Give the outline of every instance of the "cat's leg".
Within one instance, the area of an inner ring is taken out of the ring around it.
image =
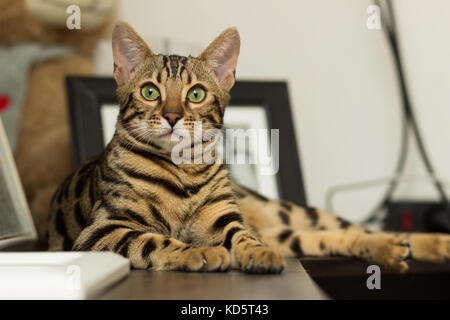
[[[450,235],[446,234],[430,233],[403,233],[383,231],[372,232],[357,224],[351,223],[335,215],[323,210],[312,208],[303,208],[291,203],[281,201],[279,203],[280,207],[284,207],[284,212],[290,216],[290,223],[296,231],[304,227],[303,220],[308,220],[310,228],[321,230],[334,230],[338,229],[353,230],[358,230],[373,234],[373,236],[384,235],[389,234],[397,237],[401,240],[409,243],[411,251],[411,256],[414,260],[434,262],[443,262],[450,258]]]
[[[446,234],[432,233],[418,233],[414,232],[410,233],[404,233],[388,232],[388,233],[396,236],[401,239],[408,241],[410,245],[411,249],[412,259],[420,261],[425,261],[439,263],[445,262],[446,260],[450,259],[450,235]]]
[[[381,237],[388,235],[397,237],[399,242],[406,244],[408,242],[410,246],[412,258],[419,261],[442,262],[450,258],[450,235],[443,234],[423,233],[372,232],[357,224],[350,222],[324,210],[308,207],[302,207],[287,201],[272,200],[264,197],[252,191],[233,183],[233,188],[238,198],[238,203],[242,210],[245,222],[253,229],[259,233],[263,240],[267,241],[268,236],[271,239],[270,244],[285,254],[290,252],[290,248],[286,248],[284,241],[280,249],[280,243],[275,240],[280,239],[285,240],[286,236],[301,231],[328,231],[337,230],[358,231],[374,235],[371,238],[380,236]],[[327,251],[315,251],[324,255],[328,255]]]
[[[205,203],[199,211],[195,220],[190,227],[191,233],[202,239],[199,240],[210,245],[221,245],[231,253],[233,267],[237,267],[245,272],[252,273],[278,273],[282,271],[284,267],[284,262],[280,254],[273,249],[269,247],[264,243],[244,225],[242,216],[239,208],[234,200],[231,196],[212,195],[212,201]]]
[[[227,271],[231,261],[229,252],[223,246],[209,247],[194,247],[176,239],[160,234],[148,231],[149,227],[140,219],[136,220],[128,215],[126,220],[117,218],[104,206],[100,206],[93,214],[95,218],[79,235],[75,242],[73,250],[80,251],[112,251],[129,258],[132,267],[142,269],[196,271]]]
[[[405,261],[410,255],[410,251],[408,242],[394,235],[385,233],[369,234],[363,231],[342,229],[317,231],[317,230],[296,231],[290,228],[284,227],[275,227],[267,230],[262,235],[262,240],[287,257],[292,256],[302,257],[303,256],[324,256],[337,255],[362,258],[372,263],[382,265],[391,269],[402,272],[407,270],[408,266]]]
[[[272,221],[278,216],[278,220],[272,225],[284,225],[284,229],[289,228],[296,231],[307,230],[336,230],[359,231],[368,234],[372,234],[373,237],[389,235],[397,237],[400,242],[409,243],[411,251],[411,256],[414,260],[434,262],[443,262],[447,259],[450,259],[450,235],[429,233],[400,233],[381,231],[377,232],[373,232],[357,224],[352,223],[326,211],[309,207],[305,208],[285,201],[273,201],[272,207],[278,207],[278,214],[274,214],[274,210],[272,208]],[[259,233],[263,234],[271,232],[264,229]],[[244,205],[244,209],[249,207]]]
[[[300,256],[322,256],[339,255],[351,257],[356,257],[400,271],[405,271],[408,267],[404,259],[409,256],[408,239],[380,232],[373,233],[359,225],[350,222],[326,211],[310,207],[301,207],[290,202],[266,199],[250,193],[240,197],[238,202],[242,210],[246,222],[256,230],[263,241],[287,257],[295,255]]]

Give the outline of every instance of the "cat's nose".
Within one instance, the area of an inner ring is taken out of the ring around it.
[[[163,116],[168,121],[172,128],[173,127],[174,127],[178,120],[181,119],[181,114],[177,112],[166,112],[168,113],[164,113]]]

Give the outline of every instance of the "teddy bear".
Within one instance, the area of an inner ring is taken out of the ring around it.
[[[49,204],[52,196],[60,182],[73,170],[69,119],[66,98],[65,80],[67,76],[85,76],[94,74],[93,55],[97,40],[109,38],[117,6],[117,1],[104,0],[0,0],[0,115],[6,129],[21,180],[40,240],[44,238]]]

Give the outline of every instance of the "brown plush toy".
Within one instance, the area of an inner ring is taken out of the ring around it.
[[[40,53],[53,48],[60,53],[48,56],[44,59],[34,59],[27,70],[21,72],[26,73],[23,94],[19,94],[21,103],[20,116],[18,121],[16,138],[14,142],[15,158],[31,211],[41,240],[45,230],[49,204],[51,197],[62,180],[73,170],[70,133],[66,97],[65,78],[69,75],[93,75],[93,53],[96,40],[109,37],[115,9],[116,3],[110,0],[73,1],[55,0],[0,0],[0,46],[7,51],[22,45],[27,48],[32,47]],[[67,10],[68,5],[77,5],[80,10],[80,29],[69,29],[66,24],[71,15]],[[8,79],[2,79],[4,83],[8,83]],[[13,60],[9,65],[15,65]],[[1,62],[8,65],[6,61]],[[20,48],[19,53],[23,53]]]

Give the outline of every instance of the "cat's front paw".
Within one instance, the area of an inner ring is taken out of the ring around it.
[[[236,253],[236,257],[241,270],[247,273],[267,274],[270,273],[281,273],[284,268],[284,262],[282,256],[274,250],[270,248],[262,246],[258,246],[240,250]]]
[[[442,234],[413,234],[409,237],[409,241],[411,245],[412,257],[417,260],[424,261],[439,263],[445,262],[446,259],[450,259],[450,235]]]
[[[196,272],[225,272],[229,269],[231,262],[231,258],[229,253],[227,249],[221,246],[217,246],[215,247],[191,247],[185,250],[181,258],[177,263],[181,264],[177,270]]]

